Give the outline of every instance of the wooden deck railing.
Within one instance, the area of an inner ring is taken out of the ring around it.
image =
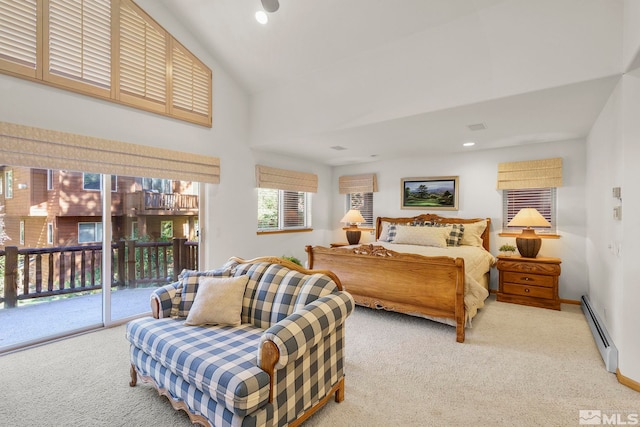
[[[0,251],[0,266],[4,267],[4,289],[0,296],[0,302],[4,303],[4,308],[13,308],[21,300],[97,290],[102,288],[102,245],[43,248],[20,248],[9,246]],[[198,242],[189,242],[183,238],[176,238],[171,242],[153,242],[121,241],[111,244],[111,258],[112,262],[111,277],[112,288],[133,288],[143,285],[162,285],[176,280],[182,269],[198,269]]]

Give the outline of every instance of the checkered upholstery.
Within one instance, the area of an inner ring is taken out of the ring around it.
[[[318,403],[344,375],[344,320],[353,311],[354,303],[350,294],[339,290],[331,277],[321,274],[305,274],[274,263],[258,262],[240,264],[231,260],[223,268],[210,271],[208,275],[247,275],[249,279],[243,300],[242,325],[237,327],[225,326],[184,326],[184,319],[191,305],[184,303],[186,286],[190,286],[191,304],[197,291],[193,285],[204,272],[184,272],[178,282],[159,288],[152,297],[160,303],[160,319],[147,318],[134,320],[127,325],[127,337],[131,343],[131,360],[140,374],[153,378],[157,386],[168,390],[175,400],[183,401],[193,413],[204,416],[215,426],[241,426],[286,425]],[[273,380],[273,401],[269,402],[270,376],[260,368],[261,344],[268,340],[273,341],[280,351]]]

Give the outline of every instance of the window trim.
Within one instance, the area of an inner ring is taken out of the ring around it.
[[[53,237],[54,231],[53,223],[52,222],[48,222],[47,225],[47,244],[52,245],[53,245],[54,239],[54,235]]]
[[[83,191],[101,191],[103,186],[103,174],[87,172],[82,172],[83,176],[82,177],[82,185]],[[99,175],[99,189],[90,188],[86,188],[85,182],[86,175]],[[117,175],[111,175],[111,192],[117,192]]]
[[[102,236],[100,235],[98,239],[99,240],[85,241],[80,241],[80,226],[89,224],[93,225],[94,229],[93,234],[94,232],[94,239],[96,239],[98,232],[98,227],[99,225],[102,229],[103,227],[103,223],[101,222],[78,222],[77,225],[78,234],[77,237],[78,244],[85,244],[98,243],[102,242]],[[104,231],[103,229],[102,232]]]
[[[263,188],[257,188],[258,206],[260,202],[260,192],[264,190],[278,191],[278,202],[277,200],[278,208],[278,228],[273,228],[269,229],[265,228],[258,228],[256,234],[260,235],[267,234],[287,233],[304,232],[313,231],[311,219],[312,206],[311,205],[312,193],[303,191],[297,191]],[[284,227],[284,221],[282,213],[284,206],[284,192],[297,193],[304,193],[304,225],[296,227]]]
[[[4,175],[5,187],[5,192],[4,190],[5,198],[6,199],[12,199],[13,197],[13,170],[7,170]]]
[[[550,213],[545,217],[553,226],[549,229],[547,228],[533,227],[536,231],[537,236],[544,238],[559,238],[557,231],[557,189],[554,187],[547,187],[543,188],[511,189],[502,189],[502,231],[497,235],[507,237],[516,237],[520,235],[523,227],[508,227],[507,225],[511,218],[508,213],[509,207],[509,201],[508,192],[521,192],[532,193],[527,197],[537,197],[541,199],[548,197],[549,199],[549,204],[548,208]],[[526,207],[539,207],[534,205],[529,206],[528,203]],[[540,204],[541,200],[535,201]],[[543,211],[545,209],[538,209]]]

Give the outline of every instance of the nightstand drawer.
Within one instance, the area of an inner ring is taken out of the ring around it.
[[[503,283],[503,293],[509,294],[527,296],[538,298],[553,299],[554,295],[553,288],[524,285],[517,284],[511,283]]]
[[[551,288],[554,286],[555,280],[554,276],[548,276],[525,273],[504,271],[503,274],[503,281],[518,284],[539,286]]]

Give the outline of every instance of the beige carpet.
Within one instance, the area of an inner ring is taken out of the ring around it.
[[[618,383],[614,375],[606,371],[579,306],[564,305],[561,312],[496,302],[491,298],[467,331],[467,343],[458,344],[452,327],[413,317],[358,308],[347,322],[346,400],[339,405],[333,401],[306,422],[305,426],[556,426],[578,426],[578,410],[640,412],[640,394]],[[4,426],[190,426],[190,422],[184,413],[176,411],[148,385],[128,386],[129,376],[128,348],[124,335],[124,327],[120,326],[0,357],[0,419]]]

